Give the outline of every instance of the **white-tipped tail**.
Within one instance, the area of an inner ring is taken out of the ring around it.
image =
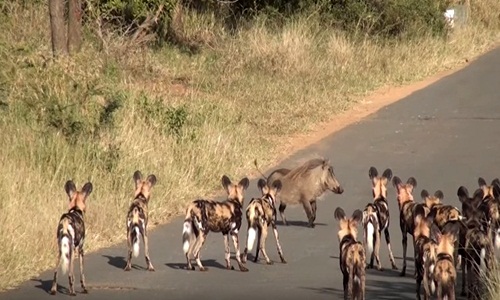
[[[495,235],[495,247],[496,249],[500,249],[500,229],[497,229],[497,231]]]
[[[134,229],[136,233],[136,238],[133,245],[133,255],[134,257],[138,257],[140,248],[140,232],[138,227],[136,226],[135,225]]]
[[[62,262],[61,266],[61,270],[63,274],[63,275],[67,273],[69,267],[70,257],[70,249],[69,238],[66,236],[64,236],[61,240],[61,258]]]
[[[486,270],[486,263],[485,259],[486,255],[486,249],[484,248],[482,248],[480,252],[480,268],[482,271]]]
[[[256,229],[252,227],[251,226],[248,230],[247,245],[248,251],[252,251],[256,236]]]
[[[367,256],[369,259],[372,255],[374,247],[374,239],[373,241],[374,235],[374,227],[372,223],[368,221],[367,226]]]
[[[190,221],[185,221],[183,227],[183,250],[185,254],[189,251],[190,245],[190,238],[192,230]]]

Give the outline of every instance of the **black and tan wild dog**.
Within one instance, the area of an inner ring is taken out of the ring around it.
[[[490,229],[494,247],[497,249],[500,249],[500,180],[497,178],[493,179],[490,185],[487,185],[485,180],[481,176],[478,180],[479,187],[484,191],[483,204],[482,202],[481,208],[484,212],[488,221],[490,224]]]
[[[357,239],[357,227],[363,216],[361,211],[358,209],[353,212],[351,218],[347,218],[343,209],[338,206],[334,212],[334,216],[339,222],[339,227],[338,236],[340,252],[339,258],[340,268],[343,274],[343,281],[344,299],[352,299],[365,300],[365,272],[366,259],[365,250],[362,244]]]
[[[242,223],[242,219],[244,200],[244,192],[248,187],[250,181],[246,177],[240,180],[237,184],[233,183],[225,174],[222,178],[222,184],[228,195],[226,200],[222,202],[211,200],[199,199],[192,202],[188,205],[183,226],[183,249],[187,262],[187,270],[194,270],[189,256],[192,253],[201,272],[207,270],[202,264],[200,258],[200,252],[203,245],[209,232],[221,232],[224,239],[226,268],[231,270],[235,268],[230,264],[230,252],[229,239],[228,234],[232,237],[236,254],[236,258],[240,270],[244,272],[249,271],[242,263],[241,258],[238,234]]]
[[[133,178],[135,185],[134,199],[129,208],[127,216],[127,242],[128,248],[127,263],[124,269],[126,271],[130,271],[132,256],[137,257],[140,249],[140,238],[143,237],[145,259],[147,266],[147,270],[151,271],[155,270],[150,259],[148,233],[147,229],[148,223],[148,205],[151,193],[151,189],[155,185],[157,180],[155,175],[151,174],[144,180],[141,172],[137,170],[133,173]]]
[[[247,237],[247,244],[242,255],[242,262],[246,263],[247,259],[247,255],[252,249],[257,236],[257,250],[254,258],[254,262],[258,261],[259,252],[262,252],[267,264],[273,264],[266,252],[266,241],[268,233],[268,227],[272,226],[273,233],[276,241],[278,253],[282,263],[286,263],[280,243],[278,232],[275,220],[276,212],[275,202],[276,200],[276,196],[279,192],[281,188],[281,182],[277,179],[270,188],[264,179],[259,179],[257,185],[263,195],[259,198],[252,198],[246,210],[246,217],[248,222]]]
[[[445,224],[441,232],[437,226],[435,226],[430,229],[434,232],[433,236],[436,236],[437,247],[436,256],[436,263],[434,269],[434,277],[436,289],[437,300],[455,300],[456,296],[455,291],[455,286],[457,275],[455,265],[454,254],[455,250],[454,250],[456,242],[457,241],[460,229],[460,223],[451,221]]]
[[[69,198],[69,210],[61,216],[57,229],[58,256],[54,274],[52,286],[50,292],[53,295],[57,293],[57,276],[60,265],[64,275],[69,271],[68,280],[69,278],[69,294],[73,296],[76,295],[74,287],[74,275],[73,270],[74,268],[73,261],[75,250],[77,250],[80,264],[80,281],[83,294],[88,292],[86,287],[84,271],[84,243],[86,231],[85,228],[84,215],[86,211],[86,200],[91,193],[93,188],[92,184],[88,182],[82,187],[81,191],[78,191],[73,181],[69,180],[65,184],[64,188]]]
[[[440,230],[442,230],[447,222],[452,221],[459,221],[463,219],[461,211],[455,206],[442,203],[444,196],[443,192],[441,190],[437,190],[434,195],[430,195],[429,192],[424,189],[421,194],[425,204],[429,209],[429,215],[434,221]]]
[[[389,208],[387,200],[387,188],[386,186],[392,177],[392,173],[391,169],[386,169],[380,177],[377,170],[373,165],[369,170],[369,177],[372,182],[372,186],[373,202],[368,204],[365,208],[363,214],[365,223],[363,224],[364,228],[366,242],[365,243],[370,256],[370,263],[368,267],[372,268],[374,258],[377,260],[377,270],[383,270],[380,261],[379,253],[381,236],[382,231],[384,232],[389,254],[390,261],[393,269],[397,269],[390,244],[390,236],[389,231],[390,219]],[[376,225],[372,216],[371,223],[369,217],[374,215],[374,212],[376,216]],[[376,226],[379,230],[374,230]]]
[[[406,183],[403,183],[401,179],[397,176],[395,176],[392,181],[393,185],[396,189],[399,211],[399,219],[402,236],[403,256],[403,267],[400,276],[405,276],[407,264],[406,261],[407,253],[408,233],[413,237],[415,226],[415,212],[419,206],[423,206],[423,204],[414,202],[413,191],[417,185],[417,180],[413,177],[409,177]],[[424,209],[424,218],[429,211]],[[415,239],[412,239],[414,243]],[[414,250],[416,249],[414,244]]]

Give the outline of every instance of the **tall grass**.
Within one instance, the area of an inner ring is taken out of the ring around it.
[[[499,26],[492,11],[500,11],[498,1],[488,0],[481,3],[470,26],[458,28],[445,39],[426,35],[418,39],[391,42],[371,39],[354,39],[342,31],[325,28],[315,14],[306,14],[289,19],[283,27],[270,26],[270,20],[262,16],[233,35],[228,34],[213,15],[186,12],[182,20],[182,38],[195,39],[206,46],[200,53],[193,55],[172,46],[152,49],[131,43],[121,35],[105,32],[100,38],[92,24],[87,27],[82,52],[72,57],[55,61],[51,60],[47,7],[43,4],[4,5],[0,23],[0,105],[0,195],[0,289],[8,288],[54,265],[56,256],[55,231],[58,218],[68,207],[62,184],[72,178],[80,188],[89,179],[95,186],[88,201],[86,250],[92,251],[125,238],[124,217],[133,192],[132,174],[137,168],[145,174],[154,173],[159,180],[152,193],[150,218],[153,223],[165,222],[182,211],[186,201],[220,190],[220,179],[223,173],[236,180],[250,173],[252,161],[256,158],[266,167],[275,161],[286,140],[292,135],[312,129],[314,125],[352,107],[360,97],[380,86],[405,84],[463,63],[465,59],[483,52],[497,42]]]

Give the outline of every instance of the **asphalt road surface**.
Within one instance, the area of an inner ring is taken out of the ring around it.
[[[297,162],[314,155],[322,155],[332,160],[337,177],[346,191],[341,196],[328,192],[319,204],[315,229],[304,227],[306,219],[302,207],[288,207],[286,211],[290,226],[278,226],[287,264],[280,264],[272,234],[268,235],[268,253],[275,265],[248,262],[249,273],[239,272],[234,260],[235,271],[224,270],[224,248],[221,234],[210,233],[202,253],[202,260],[209,272],[186,271],[181,242],[182,216],[169,224],[157,227],[150,235],[151,257],[157,272],[146,272],[143,253],[133,261],[135,267],[129,272],[123,271],[127,249],[125,242],[86,256],[86,273],[89,295],[80,294],[78,263],[75,267],[75,285],[79,299],[290,299],[340,299],[342,295],[342,276],[339,268],[337,235],[338,225],[333,216],[334,209],[341,205],[349,216],[357,208],[361,209],[372,199],[368,168],[373,165],[381,172],[388,167],[404,181],[410,176],[415,176],[418,184],[414,194],[418,201],[423,187],[432,193],[439,188],[445,193],[444,201],[458,206],[457,188],[464,184],[470,191],[476,189],[478,176],[482,176],[489,182],[500,175],[500,85],[500,47],[473,62],[467,67],[348,127],[293,155],[280,166],[295,166]],[[368,270],[366,283],[367,299],[415,299],[415,286],[412,242],[409,238],[407,277],[399,277],[399,271],[391,270],[386,245],[382,239],[380,254],[385,271]],[[68,297],[65,293],[68,281],[66,276],[59,276],[60,293],[55,296],[48,295],[54,270],[50,269],[39,276],[22,284],[19,289],[0,294],[1,299],[58,299]],[[393,250],[398,268],[402,268],[402,249],[395,189],[389,184],[388,192],[391,217],[390,231]],[[246,195],[245,207],[251,197],[259,195],[254,179]],[[246,221],[239,236],[243,242],[246,238]],[[357,239],[362,239],[361,227]]]

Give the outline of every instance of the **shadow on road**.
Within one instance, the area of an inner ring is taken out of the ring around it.
[[[309,227],[308,224],[308,222],[304,221],[291,221],[287,220],[288,225],[284,225],[282,221],[277,222],[277,225],[284,226],[282,227],[292,226],[305,227]],[[328,224],[323,223],[319,223],[315,222],[314,225],[317,226],[325,226]]]
[[[338,296],[334,298],[336,299],[340,299],[343,298],[343,294],[344,296],[343,290],[335,289],[337,288],[327,287],[323,287],[319,288],[313,287],[301,287],[301,289],[303,289],[315,292],[321,294],[326,294]]]
[[[50,290],[52,286],[52,279],[48,280],[38,279],[31,279],[31,281],[38,282],[39,284],[34,286],[35,287],[44,291],[48,294],[50,293]],[[57,292],[62,294],[69,295],[69,289],[58,284],[57,288]],[[75,285],[75,290],[78,294],[79,292],[76,286]],[[65,280],[66,279],[68,277],[64,276]],[[59,282],[60,278],[58,281]]]
[[[108,259],[108,264],[115,267],[120,269],[124,269],[126,265],[126,262],[125,257],[121,256],[115,256],[105,255],[101,255],[104,257]],[[135,264],[132,264],[132,268],[138,270],[147,270],[147,268],[146,267],[142,267]]]
[[[214,259],[210,259],[208,260],[202,260],[202,262],[203,266],[207,268],[207,269],[212,267],[221,269],[225,269],[227,268],[223,265],[219,263]],[[186,263],[166,263],[165,265],[173,269],[180,270],[186,270]],[[196,269],[196,271],[199,271],[199,269],[195,262],[193,265]]]

